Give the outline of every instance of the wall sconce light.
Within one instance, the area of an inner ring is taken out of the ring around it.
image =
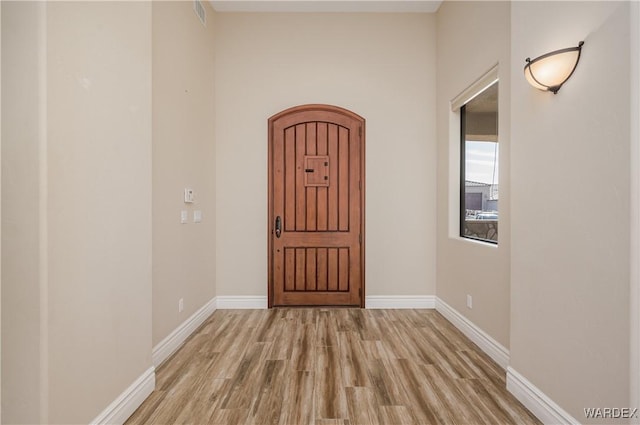
[[[524,68],[525,76],[530,85],[543,91],[550,91],[556,94],[564,83],[570,78],[578,64],[584,42],[580,41],[577,47],[572,47],[554,51],[538,57],[532,60],[529,58],[525,59],[527,63]]]

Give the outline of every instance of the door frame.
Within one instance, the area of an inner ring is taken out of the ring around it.
[[[283,117],[303,112],[328,112],[337,113],[359,121],[361,130],[360,139],[360,167],[361,179],[360,202],[360,233],[362,240],[360,247],[361,280],[360,287],[362,292],[360,298],[360,307],[365,309],[365,296],[366,292],[365,281],[365,249],[366,245],[365,228],[365,195],[366,191],[365,148],[366,133],[365,128],[365,119],[352,111],[336,106],[324,104],[305,104],[286,109],[274,115],[268,119],[268,217],[267,231],[268,251],[268,308],[272,308],[274,299],[273,260],[273,252],[274,224],[275,220],[273,208],[273,191],[274,177],[273,162],[274,123]]]

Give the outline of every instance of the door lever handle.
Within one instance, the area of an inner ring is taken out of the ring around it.
[[[282,221],[280,216],[278,216],[276,217],[275,226],[275,234],[277,238],[280,238],[281,234],[282,226],[281,220]]]

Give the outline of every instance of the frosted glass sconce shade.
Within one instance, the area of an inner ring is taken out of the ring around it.
[[[556,94],[561,87],[570,77],[574,72],[580,58],[582,46],[585,43],[581,41],[577,47],[566,48],[548,53],[531,60],[530,58],[525,59],[527,63],[524,68],[525,77],[531,86],[544,91],[550,91]]]

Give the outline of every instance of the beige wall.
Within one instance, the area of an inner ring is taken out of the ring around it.
[[[434,294],[435,286],[435,20],[433,15],[421,14],[221,14],[216,15],[215,119],[216,157],[217,265],[216,278],[218,295],[267,295],[267,118],[290,106],[311,103],[335,104],[353,111],[366,118],[366,295]]]
[[[43,4],[34,2],[23,3],[2,2],[2,123],[2,288],[2,423],[39,423],[42,414],[40,400],[41,379],[46,372],[40,366],[41,338],[46,331],[41,328],[41,281],[44,273],[40,268],[40,246],[42,210],[40,192],[40,180],[43,170],[39,155],[45,129],[40,128],[46,96],[40,83],[46,57],[42,40],[44,29]]]
[[[437,14],[438,34],[437,57],[438,188],[437,197],[438,225],[437,248],[437,295],[504,346],[509,347],[510,285],[509,278],[510,244],[510,165],[509,161],[510,143],[510,49],[509,45],[510,25],[510,2],[469,2],[447,1],[442,4]],[[499,242],[496,246],[459,238],[459,114],[451,112],[450,102],[498,63],[499,69],[499,129],[500,157]],[[473,297],[473,309],[466,308],[466,294]]]
[[[584,407],[629,406],[629,248],[630,114],[629,33],[629,3],[606,2],[514,2],[511,9],[512,85],[512,150],[511,154],[512,200],[512,261],[511,366],[582,423],[587,421],[583,412]],[[521,76],[525,58],[576,44],[585,39],[582,58],[574,75],[555,96],[532,89]],[[606,232],[593,228],[594,214],[608,222]]]
[[[3,203],[3,333],[3,423],[89,423],[151,365],[151,7],[149,3],[28,3],[12,4],[3,2],[3,53],[18,60],[3,70]]]
[[[630,357],[630,405],[640,406],[640,120],[632,117],[640,117],[640,3],[634,2],[630,4],[631,12],[631,41],[630,45],[631,61],[631,106],[630,110],[631,122],[631,205],[631,224],[630,228],[631,246],[630,256],[631,260],[630,325],[630,342],[631,346]],[[640,423],[640,418],[637,418],[636,423]]]
[[[86,423],[94,418],[151,365],[151,8],[151,3],[81,2],[59,3],[47,3],[48,121],[48,279],[49,423]]]
[[[153,4],[153,264],[153,346],[157,344],[215,295],[215,156],[213,138],[213,98],[214,52],[213,39],[214,25],[213,12],[207,2],[203,2],[207,11],[207,27],[203,26],[193,10],[193,2],[157,2]],[[184,204],[183,190],[188,187],[195,191],[195,203]],[[180,224],[180,210],[189,211],[189,224]],[[203,219],[201,223],[193,223],[193,213],[196,209],[202,211]],[[184,299],[184,311],[178,313],[178,301]]]
[[[2,97],[2,50],[2,33],[1,29],[2,25],[2,7],[0,4],[0,100]],[[2,114],[1,99],[0,101],[0,223],[2,222],[1,205],[1,160],[2,120]],[[1,394],[2,386],[1,384],[2,380],[2,340],[0,337],[0,423],[2,423],[2,392]],[[2,285],[2,277],[1,244],[1,231],[2,227],[0,224],[0,332],[1,330],[1,318],[2,316],[1,311],[2,301],[1,303]]]

